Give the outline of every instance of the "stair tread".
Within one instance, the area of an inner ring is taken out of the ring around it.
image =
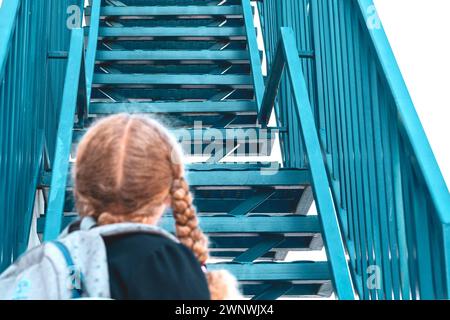
[[[286,281],[305,280],[328,281],[331,277],[328,262],[310,262],[300,261],[298,262],[270,263],[265,262],[249,263],[222,263],[208,264],[208,270],[218,270],[225,269],[229,271],[241,281],[267,281],[282,280]]]
[[[310,184],[310,174],[308,170],[304,169],[279,169],[265,173],[259,169],[251,169],[247,170],[187,170],[186,177],[191,187],[248,187],[261,187],[265,186],[276,187],[288,187],[301,189]],[[51,173],[46,172],[41,179],[41,187],[49,186],[51,179]],[[70,173],[68,176],[68,187],[73,187],[73,182]]]
[[[184,151],[188,155],[194,155],[206,157],[211,157],[215,154],[224,156],[230,154],[247,157],[250,156],[266,156],[271,154],[276,135],[283,130],[274,128],[268,129],[264,129],[252,127],[242,128],[179,128],[169,130],[172,135],[181,145]],[[81,130],[78,129],[73,131],[73,151],[86,132],[86,128]]]
[[[97,61],[132,60],[248,60],[249,56],[248,52],[244,50],[114,50],[110,51],[106,50],[98,50],[96,57]]]
[[[99,37],[245,37],[246,33],[244,27],[99,27]]]
[[[222,75],[200,74],[103,74],[95,73],[93,81],[94,84],[127,84],[144,85],[142,84],[151,85],[191,85],[195,86],[208,85],[228,85],[249,86],[253,85],[253,79],[251,76],[243,75]]]
[[[247,127],[245,128],[184,128],[172,129],[168,131],[179,141],[192,142],[202,141],[204,143],[209,143],[215,140],[216,142],[219,138],[223,139],[224,143],[229,140],[235,140],[246,143],[253,142],[266,142],[269,140],[273,139],[273,135],[281,131],[280,129],[274,128],[263,129],[255,127]],[[75,129],[73,135],[73,142],[78,143],[87,131],[87,129]]]
[[[198,181],[195,176],[202,175],[206,172],[211,172],[207,176],[212,181],[215,179],[221,179],[229,173],[233,176],[238,176],[243,179],[252,177],[257,178],[258,175],[271,174],[270,170],[277,170],[284,171],[287,169],[279,169],[279,163],[246,164],[231,163],[215,164],[188,164],[186,167],[188,174],[191,172],[198,172],[191,180],[191,189],[194,195],[194,203],[200,215],[223,214],[228,214],[251,198],[256,196],[269,187],[273,194],[263,202],[252,209],[248,209],[250,214],[255,215],[276,216],[290,214],[305,214],[298,211],[300,200],[310,180],[310,175],[308,171],[298,175],[298,178],[303,180],[297,182],[297,186],[282,184],[272,186],[268,184],[242,185],[239,181],[223,186],[219,183],[212,186],[206,186],[204,181]],[[68,180],[68,188],[65,194],[64,212],[71,213],[76,211],[73,193],[70,189],[73,184],[71,172],[73,172],[73,162],[67,172]],[[52,176],[51,172],[45,172],[40,180],[40,187],[47,187],[50,185]],[[247,171],[253,171],[252,175],[248,176]],[[306,207],[311,204],[305,204]]]
[[[257,111],[256,105],[254,101],[215,101],[193,102],[179,101],[181,102],[142,102],[120,103],[91,103],[89,112],[92,114],[109,114],[125,112],[130,113],[219,113],[223,112],[240,113],[256,113]]]
[[[276,243],[265,253],[258,258],[258,261],[264,261],[276,259],[278,253],[283,255],[288,251],[315,251],[323,249],[323,243],[320,235],[320,226],[317,216],[297,216],[291,215],[283,217],[255,217],[251,216],[247,217],[202,216],[200,219],[200,224],[203,231],[208,235],[210,251],[212,257],[219,257],[222,259],[233,259],[250,249],[267,241],[268,237],[283,237],[281,242]],[[175,224],[172,215],[166,215],[161,220],[161,227],[174,234]],[[70,216],[64,215],[62,225],[64,229],[72,222],[79,218],[76,214]],[[45,215],[37,220],[37,233],[43,233],[45,224]]]
[[[306,234],[316,234],[320,233],[320,225],[317,216],[299,216],[290,215],[288,216],[255,216],[244,216],[240,217],[226,216],[202,216],[200,219],[200,224],[205,233],[212,234],[232,234],[236,236],[240,234],[295,234],[298,236]],[[161,220],[161,226],[170,232],[174,232],[174,219],[169,216],[164,216]],[[76,215],[72,216],[64,216],[64,226],[77,219]],[[41,217],[38,222],[38,230],[42,230],[45,222],[45,217]]]

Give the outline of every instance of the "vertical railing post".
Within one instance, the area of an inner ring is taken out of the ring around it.
[[[92,87],[96,56],[97,48],[100,19],[101,5],[101,0],[91,0],[91,13],[90,20],[89,33],[87,45],[86,60],[85,66],[86,70],[86,85],[87,113],[89,113],[89,109]]]

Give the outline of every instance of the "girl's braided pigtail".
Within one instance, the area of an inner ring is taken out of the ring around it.
[[[172,206],[176,227],[176,234],[180,241],[182,243],[193,251],[202,266],[205,266],[208,256],[208,243],[206,237],[200,228],[195,208],[193,205],[193,198],[189,190],[189,186],[183,177],[174,180],[171,192],[172,200]],[[208,271],[206,275],[212,300],[240,299],[241,296],[237,287],[237,281],[230,273],[224,270],[218,271]]]

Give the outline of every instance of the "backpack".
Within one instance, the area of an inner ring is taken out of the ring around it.
[[[0,276],[0,300],[60,300],[89,298],[110,299],[110,290],[109,277],[106,248],[102,237],[132,233],[139,233],[158,234],[177,242],[176,238],[166,231],[156,226],[133,223],[122,223],[103,226],[95,226],[95,220],[87,217],[76,222],[79,227],[78,231],[70,232],[72,224],[67,227],[56,241],[48,242],[34,248],[24,254]]]

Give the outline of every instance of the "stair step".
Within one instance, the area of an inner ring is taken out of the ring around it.
[[[172,134],[182,146],[184,151],[190,155],[210,156],[212,152],[219,152],[222,147],[224,156],[230,152],[243,156],[268,155],[271,153],[275,137],[279,130],[275,129],[246,128],[238,129],[231,128],[219,129],[215,128],[189,129],[182,128],[169,130]],[[76,146],[87,131],[86,129],[78,130],[74,130],[73,138],[74,148]]]
[[[138,42],[134,37],[126,40],[108,39],[99,40],[98,50],[123,50],[127,51],[132,50],[208,50],[232,50],[247,50],[247,45],[245,38],[240,40],[235,40],[216,38],[218,39],[208,38],[199,38],[194,41],[190,40],[180,40],[177,38],[151,38],[148,40],[143,40],[139,39]]]
[[[99,27],[99,37],[238,37],[242,38],[246,37],[245,29],[242,27]]]
[[[276,240],[271,247],[251,258],[247,261],[270,261],[283,259],[288,251],[315,251],[322,250],[323,246],[319,223],[316,216],[297,216],[292,215],[283,217],[251,217],[209,216],[200,217],[200,224],[202,229],[208,236],[211,257],[223,259],[234,259],[250,249],[259,246],[268,241]],[[174,223],[174,219],[169,215],[162,217],[161,226],[173,234],[175,229]],[[62,223],[63,228],[67,227],[70,223],[79,218],[76,214],[68,216],[64,216]],[[37,220],[37,233],[43,233],[45,224],[45,215]]]
[[[223,99],[232,100],[253,100],[254,96],[254,92],[253,88],[236,88],[234,89],[226,86],[224,87],[210,87],[205,86],[198,88],[184,88],[184,86],[176,87],[168,87],[164,88],[161,86],[153,87],[135,88],[116,86],[111,86],[107,87],[93,87],[93,100],[100,99],[110,99],[111,96],[117,101],[126,102],[130,99],[135,100],[165,101],[198,100],[214,100],[219,101]]]
[[[114,16],[118,17],[127,16],[192,16],[196,15],[207,16],[213,16],[217,15],[222,16],[243,16],[242,7],[234,5],[232,6],[129,6],[123,7],[107,6],[101,7],[101,16]]]
[[[205,113],[203,112],[199,113],[195,112],[189,113],[151,113],[151,117],[163,123],[166,127],[179,128],[191,128],[197,123],[201,121],[204,128],[218,128],[223,127],[225,123],[230,123],[231,119],[234,127],[243,126],[241,127],[252,126],[257,122],[256,116],[257,116],[256,112],[245,112],[247,113],[234,112],[230,110],[230,111],[219,113]],[[91,115],[85,122],[84,127],[89,127],[92,122],[102,117],[106,116],[106,114],[95,114],[91,113]]]
[[[244,61],[249,59],[249,55],[247,51],[239,50],[200,50],[196,51],[192,50],[114,50],[110,51],[102,50],[98,50],[96,57],[97,61],[108,61],[125,60],[138,61],[157,60],[161,61],[174,60],[195,60],[214,61],[218,60],[235,61],[237,60]]]
[[[320,225],[317,216],[277,216],[271,217],[267,216],[259,217],[244,216],[240,217],[224,216],[202,216],[200,219],[200,224],[203,231],[208,234],[232,234],[236,235],[243,234],[297,234],[297,236],[301,234],[315,234],[320,233]],[[161,226],[170,232],[174,233],[174,219],[169,216],[162,217]],[[64,216],[62,225],[66,226],[78,217],[74,215],[72,216]],[[45,217],[38,218],[38,232],[42,232],[45,224]]]
[[[232,233],[236,234],[249,233],[260,233],[258,234],[269,233],[283,234],[292,233],[303,234],[320,233],[320,225],[317,216],[295,216],[273,217],[266,216],[260,217],[249,217],[245,216],[241,217],[223,217],[205,216],[200,219],[201,228],[207,233]],[[164,218],[162,225],[164,228],[172,232],[174,231],[174,222],[172,218]]]
[[[251,74],[251,69],[249,61],[209,61],[195,61],[191,60],[179,61],[170,60],[164,61],[137,61],[122,60],[118,61],[106,62],[97,61],[95,69],[95,73],[105,73],[136,74],[193,74],[230,75],[234,74],[239,75],[247,75]]]
[[[209,6],[216,6],[223,5],[227,6],[234,5],[241,5],[241,0],[145,0],[145,2],[142,0],[107,0],[114,6],[123,7],[128,5],[137,6],[143,5],[148,6]]]
[[[270,196],[264,197],[263,201],[256,199],[253,206],[247,208],[248,214],[255,215],[261,215],[262,214],[270,216],[292,214],[305,214],[311,204],[309,203],[301,203],[304,193],[309,182],[309,173],[305,172],[305,178],[298,187],[287,186],[283,187],[257,186],[253,187],[247,186],[190,186],[194,195],[194,203],[200,215],[223,214],[227,214],[235,212],[236,208],[243,205],[247,201],[265,193],[270,192]],[[259,171],[261,175],[270,170],[275,170],[280,167],[277,163],[267,164],[205,164],[191,164],[186,166],[188,171],[209,171],[214,172],[219,171],[230,172],[234,174],[234,172]],[[71,190],[67,190],[65,196],[64,212],[71,213],[76,211],[75,204],[75,199]],[[45,172],[40,181],[40,186],[45,188],[49,186],[51,179],[51,172]],[[68,174],[73,171],[72,164],[69,169]],[[71,177],[69,177],[68,186],[72,184]],[[305,211],[302,212],[298,209],[306,207]],[[202,170],[194,169],[201,166]]]
[[[301,188],[302,185],[309,184],[309,170],[281,169],[266,175],[261,170],[235,171],[218,170],[214,171],[187,171],[187,178],[191,186],[197,187],[204,186],[239,187],[246,186],[246,187],[255,186],[285,187],[296,188]]]
[[[187,170],[186,177],[191,187],[195,188],[204,187],[211,187],[231,189],[240,189],[245,188],[250,189],[253,187],[271,187],[275,189],[299,189],[303,190],[305,186],[310,184],[310,174],[308,170],[300,169],[280,169],[268,172],[256,169],[251,169],[247,170]],[[40,182],[40,187],[50,187],[51,177],[51,173],[45,172]],[[72,175],[68,174],[67,187],[73,187]]]
[[[239,75],[213,75],[205,74],[201,75],[181,74],[151,74],[153,75],[145,74],[97,74],[94,75],[93,83],[99,85],[178,85],[188,85],[192,86],[213,85],[222,85],[234,87],[248,87],[253,85],[253,79],[251,76]]]
[[[224,263],[208,264],[208,270],[218,270],[225,269],[229,271],[241,281],[275,281],[279,280],[288,281],[299,281],[303,280],[316,281],[329,281],[331,276],[330,274],[328,262],[302,262],[278,263],[268,263],[264,262],[248,264],[248,263],[243,264],[237,263]]]
[[[257,188],[245,190],[237,188],[233,189],[230,187],[226,190],[219,188],[215,189],[210,187],[206,188],[197,188],[193,187],[192,191],[194,195],[194,204],[198,211],[199,215],[204,216],[214,214],[228,214],[237,207],[241,205],[248,199],[254,196],[259,192]],[[257,215],[266,214],[269,218],[273,216],[291,214],[297,214],[301,197],[305,189],[275,189],[272,196],[252,210],[252,215]],[[67,190],[65,197],[64,211],[68,213],[72,213],[76,211],[74,198],[71,190]]]
[[[101,27],[128,28],[140,27],[141,28],[181,28],[188,27],[186,28],[201,27],[218,27],[223,28],[234,27],[242,27],[245,22],[241,17],[230,19],[225,17],[203,16],[185,16],[181,17],[173,16],[158,16],[154,17],[131,17],[107,18],[101,23]],[[110,23],[112,19],[114,22]]]
[[[256,113],[257,111],[254,101],[230,101],[224,102],[216,101],[194,102],[167,102],[145,103],[91,103],[89,112],[92,114],[105,114],[105,115],[124,112],[133,114],[154,113],[226,113]]]

